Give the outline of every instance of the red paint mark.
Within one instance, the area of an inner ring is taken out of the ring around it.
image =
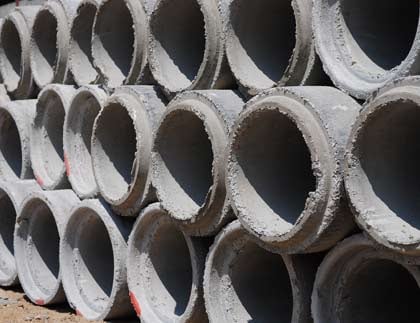
[[[83,316],[79,310],[77,308],[76,310],[76,315],[83,317]]]
[[[134,308],[137,315],[139,318],[141,315],[141,309],[139,304],[134,294],[135,293],[130,292],[129,294],[131,303]]]
[[[20,2],[19,4],[20,0],[15,0],[16,7],[19,7]]]
[[[65,152],[64,153],[64,162],[66,170],[66,173],[69,178],[70,175],[70,165],[69,161]]]
[[[40,186],[43,186],[44,182],[43,181],[39,176],[35,174],[35,178],[37,182]]]
[[[35,304],[41,306],[45,305],[45,304],[44,300],[40,299],[36,299],[38,300],[35,300]]]

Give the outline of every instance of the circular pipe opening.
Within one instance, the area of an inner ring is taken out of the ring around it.
[[[15,273],[16,269],[14,255],[14,250],[13,239],[16,217],[16,211],[13,202],[5,191],[0,189],[0,207],[1,211],[0,222],[0,254],[1,258],[0,265],[0,280],[7,280]]]
[[[101,5],[95,21],[93,38],[94,46],[93,48],[95,61],[102,72],[109,81],[118,85],[122,84],[130,72],[134,53],[135,35],[133,18],[131,13],[124,0],[108,0]]]
[[[73,100],[67,116],[66,145],[66,158],[68,159],[69,167],[68,172],[71,176],[72,184],[77,186],[77,189],[83,192],[90,192],[96,190],[96,183],[93,172],[91,152],[91,140],[93,129],[95,119],[100,112],[101,106],[97,99],[91,94],[87,92],[80,92]]]
[[[152,17],[151,27],[151,31],[155,39],[154,58],[151,63],[156,62],[162,82],[166,83],[168,87],[176,89],[184,89],[189,87],[198,75],[200,67],[204,59],[206,44],[205,19],[199,4],[197,0],[165,0],[160,2],[160,5]]]
[[[65,115],[65,110],[62,101],[58,94],[53,91],[50,91],[41,96],[42,97],[38,100],[37,109],[38,109],[36,118],[34,124],[34,129],[36,133],[35,145],[31,145],[31,148],[39,150],[39,160],[34,161],[35,164],[40,166],[47,177],[54,181],[61,176],[63,169],[64,162],[63,141],[63,130]]]
[[[416,229],[420,229],[420,219],[417,215],[420,205],[419,199],[420,191],[417,179],[420,174],[420,151],[418,141],[420,134],[420,110],[418,104],[411,100],[401,100],[389,102],[373,113],[367,119],[354,144],[355,148],[354,153],[360,162],[361,167],[360,173],[365,193],[357,193],[366,197],[366,191],[372,198],[368,203],[380,207],[385,207],[387,211],[393,213],[401,219]],[[396,231],[405,231],[400,221],[396,221],[392,224]]]
[[[306,201],[310,193],[316,190],[316,179],[312,170],[311,154],[300,129],[290,117],[276,110],[267,109],[254,112],[242,121],[232,145],[232,152],[235,158],[234,166],[238,171],[234,178],[234,187],[240,187],[240,193],[238,189],[233,194],[239,194],[240,204],[247,209],[247,213],[258,215],[254,217],[252,225],[257,227],[274,228],[285,232],[291,229],[305,208]]]
[[[99,75],[93,65],[91,38],[94,20],[96,14],[97,8],[94,4],[86,3],[80,7],[76,16],[73,21],[71,32],[71,64],[72,72],[75,78],[81,84],[89,84],[94,82]]]
[[[417,305],[420,300],[420,290],[417,282],[408,270],[399,264],[389,260],[381,259],[377,260],[370,260],[358,266],[345,283],[340,296],[338,300],[337,313],[340,322],[378,323],[409,322],[416,321],[418,316],[417,309]]]
[[[234,72],[238,78],[258,88],[265,88],[272,87],[275,83],[279,82],[289,65],[290,60],[293,55],[296,39],[296,25],[294,12],[290,0],[236,0],[231,3],[230,16],[230,22],[232,29],[228,34],[227,49],[228,56]]]
[[[155,150],[158,155],[160,168],[158,171],[161,184],[158,189],[165,191],[165,196],[169,199],[168,204],[180,204],[175,201],[181,201],[184,209],[197,208],[204,204],[209,190],[212,186],[213,182],[213,176],[212,172],[213,164],[213,153],[212,146],[209,135],[206,131],[204,122],[193,111],[179,110],[175,110],[166,116],[159,128],[156,138]]]
[[[5,174],[11,174],[13,177],[20,178],[22,170],[22,157],[21,140],[18,128],[17,127],[15,121],[8,111],[1,109],[0,112],[0,158],[4,161],[2,173],[3,171]]]
[[[408,55],[415,39],[419,21],[419,2],[416,0],[396,1],[388,0],[374,0],[370,1],[356,0],[339,0],[341,7],[342,22],[345,23],[343,35],[340,35],[346,43],[346,50],[350,50],[351,60],[351,66],[356,63],[364,65],[368,68],[383,70],[390,70],[400,64]]]
[[[4,81],[7,86],[9,91],[12,91],[18,87],[20,80],[21,76],[21,72],[22,50],[20,37],[19,32],[15,24],[10,20],[5,20],[2,27],[1,32],[1,43],[0,58],[2,61],[2,76]]]
[[[56,61],[58,53],[57,44],[57,31],[58,25],[57,20],[53,13],[45,9],[39,11],[34,22],[32,34],[32,51],[33,73],[36,74],[39,83],[44,84],[48,84],[53,80]]]
[[[121,198],[128,192],[133,179],[136,166],[136,162],[135,157],[137,149],[136,129],[134,123],[125,107],[118,103],[111,103],[104,108],[95,123],[96,127],[94,131],[94,147],[93,158],[97,160],[94,164],[95,174],[102,192],[110,199],[115,201]]]

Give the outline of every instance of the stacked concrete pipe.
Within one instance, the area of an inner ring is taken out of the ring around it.
[[[42,188],[49,190],[56,189],[64,189],[70,187],[66,173],[63,148],[63,128],[66,114],[68,110],[73,96],[76,90],[73,86],[52,84],[45,87],[39,94],[36,109],[36,114],[34,120],[31,135],[30,148],[32,166],[36,180]]]
[[[99,74],[93,64],[92,49],[92,31],[95,18],[99,4],[99,0],[81,0],[71,24],[70,33],[71,37],[70,42],[69,65],[69,69],[72,74],[75,83],[80,86],[99,82]]]
[[[395,78],[420,73],[420,37],[419,2],[415,0],[397,1],[330,0],[314,1],[313,22],[317,51],[322,61],[325,70],[335,85],[351,95],[360,99],[365,99],[373,92]],[[389,21],[395,22],[390,25]]]
[[[358,224],[374,239],[379,243],[399,252],[420,255],[420,222],[417,215],[419,209],[418,196],[420,192],[418,188],[418,182],[420,155],[418,144],[420,117],[420,77],[413,77],[395,81],[377,92],[365,105],[353,127],[348,146],[348,152],[346,158],[346,174],[345,183],[351,206]]]
[[[202,283],[205,259],[208,249],[208,239],[189,237],[180,227],[173,223],[166,212],[156,203],[150,205],[142,211],[133,228],[128,244],[127,272],[131,301],[138,315],[143,322],[205,322],[207,319],[204,306]]]
[[[34,177],[31,165],[30,152],[31,131],[32,123],[35,115],[37,100],[19,100],[17,101],[12,101],[0,104],[0,175],[2,179],[10,179],[14,180],[21,179],[30,179]]]
[[[96,86],[91,85],[79,88],[71,101],[70,106],[65,118],[63,134],[64,154],[64,158],[67,176],[75,193],[81,198],[94,198],[98,192],[98,188],[94,177],[91,153],[91,140],[94,122],[104,103],[107,98],[107,94],[100,88]]]
[[[16,218],[20,212],[24,200],[29,194],[41,190],[40,188],[34,180],[16,181],[10,181],[6,182],[2,180],[0,182],[0,206],[1,210],[0,221],[0,286],[10,286],[17,285],[19,282],[15,259],[15,249],[13,243],[13,236],[15,228]]]
[[[285,86],[316,84],[322,80],[323,75],[320,61],[315,52],[315,44],[313,39],[312,20],[312,1],[300,0],[227,0],[225,4],[226,8],[226,54],[233,74],[241,90],[247,95],[254,96],[262,90],[278,85]]]
[[[38,87],[42,88],[51,83],[61,83],[72,82],[71,74],[68,71],[68,64],[70,33],[70,23],[75,13],[80,0],[47,0],[36,15],[32,31],[30,57],[30,62],[34,80]]]
[[[126,243],[133,224],[133,219],[115,216],[107,204],[99,200],[85,200],[74,208],[65,226],[60,246],[60,260],[62,280],[65,292],[71,307],[75,309],[77,313],[89,320],[107,320],[130,316],[134,316],[134,311],[130,303],[126,279]]]
[[[155,192],[151,182],[150,160],[152,147],[153,136],[165,108],[165,102],[157,88],[152,86],[125,86],[117,89],[104,104],[103,108],[95,120],[91,145],[92,160],[95,178],[100,192],[104,199],[111,204],[116,212],[125,216],[137,216],[140,209],[156,199]]]
[[[92,40],[92,54],[94,64],[102,75],[104,83],[111,89],[124,84],[135,84],[146,81],[150,81],[147,65],[148,59],[148,52],[147,54],[149,32],[148,21],[148,10],[150,6],[148,4],[152,0],[103,0],[99,7],[94,22]]]
[[[311,252],[326,250],[351,232],[355,226],[343,192],[343,166],[345,147],[350,134],[351,126],[360,110],[359,104],[351,98],[336,89],[327,87],[289,87],[275,89],[264,92],[247,103],[231,134],[227,167],[228,173],[227,181],[233,207],[243,226],[271,250],[284,253]]]
[[[417,322],[418,314],[417,305],[420,300],[420,271],[417,259],[411,258],[394,253],[388,249],[382,248],[362,235],[357,235],[343,241],[327,254],[317,272],[312,297],[312,313],[315,323],[358,322],[362,323],[381,322],[385,323],[400,322]]]
[[[21,209],[16,219],[16,224],[14,234],[14,245],[16,265],[20,283],[27,297],[34,303],[38,305],[47,305],[63,303],[66,299],[61,282],[62,277],[60,268],[59,255],[60,238],[63,234],[64,225],[68,218],[70,210],[79,203],[79,200],[72,190],[57,190],[59,191],[39,192],[31,192],[22,203]]]
[[[32,28],[35,17],[41,6],[27,6],[25,7],[17,8],[8,15],[4,20],[1,26],[0,35],[0,72],[3,77],[3,82],[11,96],[16,99],[24,99],[31,98],[35,90],[30,63],[30,43]]]
[[[204,294],[206,307],[210,322],[292,322],[307,323],[312,322],[310,307],[312,288],[316,270],[321,259],[320,254],[308,255],[280,255],[269,252],[257,245],[254,240],[244,229],[239,222],[235,221],[227,226],[216,238],[207,257],[204,279]]]
[[[205,90],[186,92],[179,95],[169,103],[156,132],[152,154],[153,172],[153,183],[162,206],[188,233],[199,236],[216,234],[233,216],[225,185],[225,171],[226,149],[230,132],[243,107],[244,102],[235,92],[226,90],[222,91]]]
[[[0,104],[7,102],[11,101],[10,100],[10,98],[8,94],[5,86],[3,85],[5,84],[0,84]]]
[[[177,93],[186,90],[192,90],[220,88],[228,88],[232,86],[232,76],[225,57],[225,37],[221,14],[217,1],[195,0],[158,0],[150,17],[150,35],[149,54],[150,68],[155,80],[163,89],[167,96],[172,97]]]

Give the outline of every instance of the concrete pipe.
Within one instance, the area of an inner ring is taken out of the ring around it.
[[[420,221],[417,215],[420,205],[418,198],[420,191],[417,184],[417,180],[420,173],[418,166],[420,159],[420,150],[417,149],[420,123],[420,76],[395,81],[381,90],[368,101],[354,125],[350,137],[346,159],[346,172],[345,183],[352,210],[359,225],[374,239],[379,243],[399,252],[420,255]]]
[[[94,122],[107,97],[106,93],[98,87],[90,85],[79,88],[72,99],[70,106],[65,118],[63,139],[64,149],[64,158],[67,176],[76,194],[81,198],[92,198],[97,195],[98,190],[93,171],[91,152],[91,140]]]
[[[129,316],[134,316],[134,312],[130,304],[129,295],[126,279],[126,242],[134,221],[114,215],[106,203],[99,200],[85,200],[80,203],[78,207],[74,208],[65,227],[60,246],[60,260],[63,286],[70,305],[80,315],[89,320],[109,320]]]
[[[131,301],[142,322],[207,322],[207,317],[204,306],[202,283],[205,259],[208,249],[208,239],[191,238],[178,226],[171,221],[167,213],[161,208],[159,204],[155,203],[144,209],[134,225],[128,244],[127,275]]]
[[[148,37],[149,33],[147,8],[145,2],[151,0],[104,0],[100,5],[97,12],[94,23],[92,39],[92,48],[93,62],[100,72],[104,81],[108,87],[113,88],[125,84],[135,84],[140,83],[147,73],[147,55]]]
[[[0,103],[0,177],[4,180],[31,179],[34,177],[31,165],[30,154],[30,137],[32,124],[35,114],[37,100],[19,100],[4,103]]]
[[[16,219],[16,223],[14,235],[14,245],[16,265],[19,279],[26,296],[34,303],[38,305],[48,305],[66,302],[65,294],[61,282],[62,277],[60,269],[59,254],[60,237],[62,237],[65,222],[67,219],[72,208],[78,204],[79,200],[72,190],[60,190],[47,192],[43,191],[29,194],[22,204],[21,210]]]
[[[34,180],[26,180],[24,181],[0,181],[0,207],[1,211],[0,220],[0,286],[4,287],[17,285],[19,282],[15,260],[15,254],[13,242],[13,237],[17,215],[19,214],[23,201],[29,193],[41,190]]]
[[[386,0],[374,0],[370,1],[356,0],[322,0],[314,1],[313,22],[317,51],[322,61],[326,72],[336,86],[355,97],[365,99],[373,92],[388,82],[398,77],[420,73],[420,37],[419,2],[415,0],[398,1]]]
[[[80,0],[47,0],[38,12],[33,25],[31,41],[30,62],[34,80],[38,87],[41,88],[51,83],[61,83],[72,82],[72,78],[68,70],[69,40],[70,42],[70,22],[75,13]]]
[[[322,75],[322,68],[315,51],[312,26],[312,1],[299,0],[227,0],[226,29],[226,54],[232,71],[241,90],[245,95],[252,96],[258,94],[261,90],[277,86],[314,84]]]
[[[227,226],[216,238],[207,257],[204,278],[204,295],[206,308],[210,322],[279,322],[308,323],[312,322],[310,311],[310,300],[315,273],[321,259],[320,254],[304,255],[280,255],[269,252],[257,245],[254,240],[243,228],[237,220]]]
[[[229,135],[234,123],[243,107],[244,102],[235,92],[226,90],[206,90],[187,92],[179,95],[169,103],[155,136],[152,154],[153,183],[163,207],[183,228],[188,233],[196,236],[211,235],[217,233],[233,216],[229,200],[226,194],[225,177],[225,169],[226,149]]]
[[[153,136],[159,120],[165,108],[165,103],[155,86],[128,86],[119,88],[104,104],[103,108],[95,120],[92,138],[91,149],[94,174],[99,190],[104,199],[113,206],[114,210],[119,214],[127,216],[137,216],[140,209],[156,199],[154,189],[151,182],[150,164]]]
[[[233,208],[244,227],[259,239],[264,246],[275,252],[289,253],[313,252],[328,249],[354,229],[353,217],[348,209],[343,190],[343,171],[344,151],[350,132],[351,127],[360,109],[359,104],[348,96],[333,88],[325,87],[290,87],[274,89],[264,92],[247,103],[231,135],[228,156],[228,175],[227,180]]]
[[[98,82],[99,75],[93,64],[92,49],[92,31],[95,17],[99,4],[99,0],[82,0],[79,5],[76,13],[72,21],[70,32],[70,37],[69,69],[71,72],[75,83],[80,86]]]
[[[8,102],[10,101],[10,97],[9,97],[6,89],[4,85],[5,84],[0,84],[0,104],[2,104],[6,102]]]
[[[31,68],[30,67],[30,42],[33,23],[36,15],[41,6],[25,6],[23,7],[18,7],[5,18],[2,24],[0,34],[0,72],[3,77],[3,82],[11,96],[16,99],[24,99],[31,98],[35,91]]]
[[[73,96],[76,90],[73,86],[65,85],[48,85],[43,89],[39,95],[31,136],[30,148],[32,166],[36,180],[42,188],[48,190],[69,188],[70,186],[66,174],[66,169],[64,160],[63,143],[63,129],[65,117],[70,105]]]
[[[158,0],[155,6],[150,19],[150,32],[149,55],[150,67],[154,78],[170,98],[179,91],[220,88],[229,88],[233,82],[225,57],[225,38],[222,20],[217,1],[197,0]]]
[[[374,323],[413,322],[418,321],[418,312],[417,307],[420,300],[420,270],[418,264],[418,259],[410,259],[396,254],[387,249],[380,247],[362,235],[355,235],[342,242],[329,252],[320,266],[317,273],[312,296],[312,312],[315,323],[329,322],[334,323],[343,322]]]

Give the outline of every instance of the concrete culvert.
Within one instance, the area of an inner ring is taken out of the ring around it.
[[[144,206],[156,199],[151,182],[150,161],[152,146],[153,135],[159,119],[163,113],[166,105],[156,87],[148,86],[128,86],[119,88],[104,104],[103,108],[95,120],[91,148],[94,175],[101,195],[111,204],[117,213],[128,216],[137,216],[138,211]]]
[[[32,76],[32,72],[30,66],[30,40],[32,28],[35,16],[40,8],[40,6],[28,6],[17,8],[6,17],[1,27],[0,36],[0,72],[3,77],[3,81],[9,93],[16,99],[23,99],[30,98],[34,92],[34,84]]]
[[[70,37],[70,23],[71,19],[75,13],[79,0],[72,0],[68,1],[62,0],[48,0],[41,8],[36,15],[32,30],[30,57],[30,62],[34,80],[38,87],[41,88],[51,83],[63,83],[72,81],[68,68],[69,45]]]
[[[32,302],[38,305],[47,305],[65,302],[66,298],[61,283],[61,275],[59,257],[59,252],[60,238],[63,232],[64,224],[67,219],[72,208],[78,204],[79,200],[72,190],[60,190],[56,191],[30,193],[22,204],[21,210],[16,219],[14,238],[15,257],[19,280],[26,295]]]
[[[65,85],[49,85],[43,89],[39,95],[36,110],[31,136],[31,144],[30,148],[32,167],[36,178],[41,187],[48,190],[68,188],[70,185],[68,181],[64,159],[63,144],[63,129],[65,117],[70,105],[73,96],[76,90],[73,86]]]
[[[208,240],[201,238],[191,238],[178,226],[172,222],[167,214],[156,202],[142,211],[134,226],[128,242],[128,249],[127,272],[131,301],[142,322],[203,322],[207,320],[204,307],[202,284],[205,258],[208,248]]]
[[[417,148],[417,139],[420,134],[419,128],[420,122],[420,97],[417,92],[420,88],[420,77],[415,77],[397,81],[378,92],[365,106],[353,127],[348,147],[346,175],[345,179],[347,192],[357,221],[362,228],[378,242],[400,252],[407,253],[420,254],[420,221],[417,214],[420,205],[417,197],[420,192],[417,183],[420,173],[417,166],[420,161],[420,152]]]
[[[98,81],[98,73],[93,64],[92,49],[92,31],[95,17],[99,3],[97,0],[82,0],[73,19],[70,32],[71,32],[69,63],[69,68],[76,84],[80,86],[95,83]]]
[[[419,29],[419,2],[415,0],[409,0],[400,2],[376,0],[372,1],[352,0],[322,0],[314,2],[314,28],[317,50],[323,62],[325,70],[336,86],[358,98],[365,99],[373,92],[391,80],[401,76],[419,73],[420,34]],[[392,20],[396,24],[388,24]]]
[[[238,220],[227,226],[216,238],[207,257],[204,278],[204,295],[207,313],[211,322],[312,322],[310,311],[310,299],[315,273],[321,259],[320,254],[306,255],[280,255],[269,252],[257,245],[252,237],[244,230]]]
[[[229,0],[228,5],[226,41],[226,54],[232,71],[242,91],[247,95],[255,95],[262,90],[279,85],[305,85],[315,79],[312,74],[319,72],[319,61],[316,57],[312,26],[312,2],[304,0]]]
[[[355,322],[368,323],[415,322],[418,316],[417,305],[420,300],[420,274],[418,263],[406,257],[397,255],[388,249],[378,247],[378,245],[362,235],[357,235],[343,241],[328,253],[318,270],[312,296],[312,312],[315,323],[329,322],[334,323],[340,322],[345,323]]]
[[[0,207],[1,211],[0,220],[0,286],[10,286],[17,285],[19,282],[15,260],[15,249],[13,243],[13,236],[15,228],[16,218],[20,211],[23,201],[29,193],[41,190],[34,180],[26,180],[24,181],[7,181],[9,182],[0,181]]]
[[[30,152],[30,136],[32,124],[35,114],[37,100],[19,100],[0,104],[0,176],[5,180],[30,179],[34,177],[31,165]]]
[[[113,88],[125,84],[135,84],[141,81],[147,65],[148,22],[148,18],[144,3],[144,0],[105,0],[100,4],[94,23],[92,41],[92,53],[95,66],[99,69],[107,86]]]
[[[63,284],[69,304],[85,318],[91,320],[108,320],[130,316],[134,316],[134,312],[130,304],[126,278],[126,242],[134,221],[114,215],[105,202],[98,200],[85,200],[74,208],[65,227],[60,247],[60,261]]]
[[[169,103],[156,133],[152,155],[153,171],[153,183],[163,207],[183,228],[187,233],[200,236],[215,234],[233,216],[226,193],[225,182],[225,154],[229,133],[243,106],[244,102],[234,91],[220,91],[207,90],[187,92],[179,95]]]
[[[227,88],[230,84],[228,80],[230,75],[224,63],[224,34],[221,16],[215,1],[192,0],[158,0],[150,19],[150,31],[151,35],[149,47],[150,67],[155,80],[162,86],[166,94],[171,97],[178,92],[186,90],[218,88]]]
[[[80,198],[92,198],[97,195],[98,190],[93,171],[91,152],[91,140],[94,122],[102,107],[107,97],[106,93],[98,87],[94,86],[84,86],[77,90],[72,100],[68,111],[65,118],[63,139],[64,147],[64,156],[66,172],[73,189]]]
[[[324,87],[290,87],[274,89],[264,92],[247,103],[231,135],[228,157],[228,176],[227,181],[234,210],[245,228],[258,238],[266,247],[275,252],[310,252],[328,249],[348,234],[354,226],[353,220],[343,194],[343,169],[344,149],[350,133],[351,125],[355,120],[360,108],[356,101],[334,88]]]

